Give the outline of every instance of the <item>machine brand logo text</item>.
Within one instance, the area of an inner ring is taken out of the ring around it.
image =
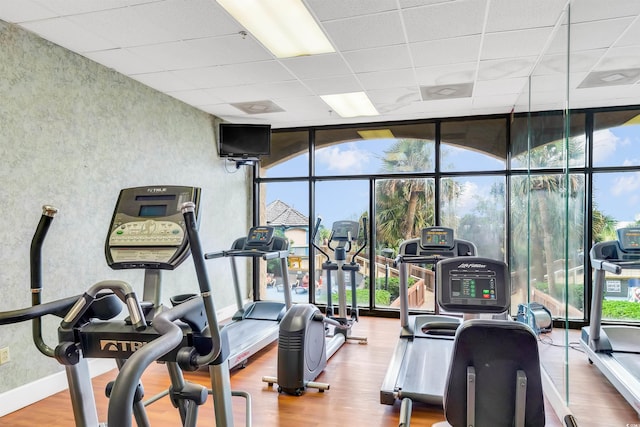
[[[149,188],[148,187],[147,192],[154,193],[159,193],[166,192],[167,190],[167,188],[165,187],[161,188]]]
[[[147,343],[145,342],[136,341],[114,340],[100,340],[100,350],[112,352],[134,352],[138,350]]]
[[[465,269],[474,268],[486,268],[486,266],[485,264],[473,263],[462,263],[464,264],[460,264],[458,268],[467,268]]]

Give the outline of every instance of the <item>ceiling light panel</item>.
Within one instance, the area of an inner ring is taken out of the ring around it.
[[[283,58],[334,52],[334,48],[309,12],[300,0],[216,0],[220,5],[278,58]]]
[[[345,117],[374,116],[379,114],[378,112],[364,92],[353,92],[351,93],[325,95],[321,96],[322,100],[328,105],[339,115]]]

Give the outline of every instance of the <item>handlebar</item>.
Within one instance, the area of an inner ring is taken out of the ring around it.
[[[205,310],[211,336],[212,344],[212,348],[209,354],[197,357],[194,363],[201,366],[209,364],[215,360],[221,352],[222,342],[218,320],[209,280],[205,263],[205,258],[199,237],[195,215],[195,204],[192,202],[187,202],[182,205],[182,211],[184,218],[191,251],[202,298],[204,303]]]
[[[623,267],[621,266],[625,264],[624,260],[618,263],[614,263],[610,261],[605,260],[593,259],[592,262],[593,268],[606,271],[616,274],[621,274]],[[628,264],[632,265],[634,264],[638,264],[637,261],[628,262]]]
[[[63,317],[76,302],[78,298],[76,295],[75,297],[71,297],[26,308],[4,312],[0,312],[0,325],[4,325],[17,323],[30,320],[38,319],[46,315],[57,315],[55,316]]]
[[[266,260],[274,259],[279,258],[287,258],[288,254],[288,251],[273,251],[251,250],[246,250],[228,250],[204,254],[204,259],[214,259],[226,257],[253,257],[255,258],[260,257]]]
[[[351,262],[352,264],[355,263],[355,259],[359,254],[367,245],[368,240],[367,239],[367,217],[363,217],[362,219],[363,227],[364,240],[363,244],[356,252],[352,257]]]
[[[202,300],[194,298],[161,313],[154,317],[154,328],[161,335],[133,353],[122,367],[114,383],[110,396],[108,408],[108,425],[127,427],[132,426],[132,419],[130,410],[133,406],[135,391],[143,373],[149,365],[182,343],[183,335],[182,329],[173,321],[185,316],[191,311],[202,306]]]
[[[43,205],[42,210],[42,215],[32,239],[30,250],[30,275],[32,299],[32,306],[37,306],[41,304],[42,300],[42,266],[41,253],[44,240],[55,215],[59,209],[49,205]],[[49,357],[54,357],[54,349],[47,345],[42,338],[42,322],[41,317],[34,317],[32,324],[32,337],[35,345],[40,352]]]
[[[436,263],[444,259],[444,257],[437,255],[404,255],[400,254],[394,259],[394,264],[405,263],[419,264],[420,263]]]

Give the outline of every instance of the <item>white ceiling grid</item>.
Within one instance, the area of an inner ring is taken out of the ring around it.
[[[567,0],[304,0],[336,49],[335,53],[293,58],[277,59],[248,33],[213,0],[0,0],[0,19],[18,25],[42,37],[207,112],[233,122],[269,123],[276,128],[301,126],[501,113],[528,108],[522,96],[532,72],[537,95],[531,99],[533,109],[558,108],[558,91],[565,91],[566,57],[566,26],[558,25],[567,6]],[[571,4],[571,54],[570,68],[571,106],[576,108],[636,104],[640,98],[640,86],[632,71],[640,67],[640,0],[573,0]],[[331,111],[318,96],[364,90],[380,112],[380,116],[343,119]],[[594,72],[620,70],[632,79],[609,86],[578,87],[601,75]],[[452,86],[439,94],[451,93],[455,88],[472,89],[469,96],[427,100],[422,95],[443,85]],[[249,114],[232,105],[256,103],[255,112],[267,104],[274,104],[284,111]]]

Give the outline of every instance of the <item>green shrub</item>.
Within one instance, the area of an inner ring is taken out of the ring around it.
[[[389,295],[390,301],[393,301],[398,298],[399,294],[399,277],[389,277],[387,285],[386,283],[385,277],[378,277],[376,280],[376,286],[377,292],[384,290],[388,291]],[[417,280],[413,277],[409,277],[408,287],[411,287]],[[385,285],[387,286],[385,290]]]
[[[602,314],[603,318],[610,319],[633,320],[640,320],[640,303],[629,301],[608,300],[604,300]]]
[[[375,295],[375,302],[376,306],[389,306],[391,300],[390,295],[388,291],[377,289]],[[369,289],[356,289],[356,298],[358,306],[369,306]],[[352,293],[351,290],[347,290],[346,295],[347,305],[351,304]],[[332,302],[337,305],[338,302],[338,295],[334,293],[332,296]]]

